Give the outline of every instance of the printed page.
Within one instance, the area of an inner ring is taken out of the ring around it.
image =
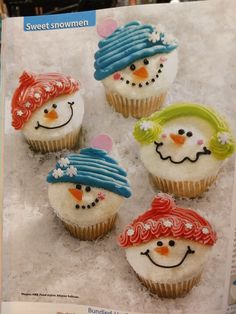
[[[235,206],[233,199],[235,163],[233,139],[236,133],[235,118],[235,57],[236,5],[234,1],[224,2],[218,0],[168,5],[148,5],[60,15],[4,19],[2,78],[5,116],[4,145],[3,231],[3,314],[34,313],[76,314],[81,313],[226,313],[226,307],[234,302],[235,265],[226,265],[226,259],[232,261],[232,228]],[[142,41],[141,33],[149,32],[141,47],[137,44],[130,48],[131,57],[126,55],[125,48],[134,41],[116,33],[98,47],[99,42],[124,25],[128,28],[137,27],[138,37]],[[126,110],[135,104],[150,113],[159,102],[164,113],[137,122],[142,113],[134,110],[129,114]],[[152,172],[152,166],[160,171],[160,178],[167,174],[174,179],[158,179]],[[117,97],[112,91],[117,85],[122,96]],[[89,228],[91,221],[97,221],[95,230]],[[182,116],[176,121],[176,111],[180,110]],[[177,102],[177,109],[167,109]],[[183,178],[179,184],[173,184],[179,177]],[[84,219],[84,226],[80,226],[80,219]],[[232,266],[231,279],[227,276]],[[196,103],[205,108],[196,109]],[[157,275],[159,280],[152,285]],[[96,56],[96,73],[94,66]]]

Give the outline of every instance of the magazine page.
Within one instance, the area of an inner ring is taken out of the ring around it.
[[[235,225],[234,173],[235,169],[234,147],[235,127],[235,57],[236,5],[234,0],[225,1],[209,1],[168,5],[148,5],[57,15],[4,19],[2,72],[5,127],[4,134],[3,239],[3,269],[2,314],[53,313],[58,314],[97,313],[225,313],[234,302],[235,264],[232,265]]]

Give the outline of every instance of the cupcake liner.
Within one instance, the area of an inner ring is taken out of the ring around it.
[[[218,175],[214,176],[211,176],[201,180],[197,181],[174,181],[168,180],[151,175],[151,178],[154,185],[163,192],[167,192],[175,195],[175,196],[192,198],[200,195],[210,187],[216,179]]]
[[[105,221],[97,224],[86,227],[79,227],[78,225],[70,224],[67,222],[63,221],[65,227],[71,234],[73,236],[80,239],[81,240],[96,240],[96,239],[104,236],[112,229],[114,225],[116,220],[117,214],[115,214],[109,218]]]
[[[68,134],[62,138],[57,140],[50,140],[46,141],[32,140],[28,138],[26,138],[26,140],[34,151],[39,151],[43,153],[58,151],[64,149],[71,149],[75,147],[78,142],[79,135],[80,131],[80,129],[79,129]]]
[[[191,279],[175,283],[170,283],[172,284],[166,283],[156,283],[150,280],[147,280],[142,277],[138,275],[137,275],[139,279],[145,287],[149,289],[152,293],[156,294],[160,297],[165,298],[173,298],[182,297],[186,295],[194,286],[198,284],[201,278],[202,271],[199,274],[191,278]]]
[[[166,95],[166,93],[162,93],[162,94],[158,96],[154,96],[143,99],[131,99],[127,98],[115,93],[106,93],[106,98],[108,102],[116,111],[120,113],[125,117],[134,116],[132,117],[139,118],[148,116],[159,109],[162,104],[164,103]]]

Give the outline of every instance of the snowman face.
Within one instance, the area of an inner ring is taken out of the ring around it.
[[[74,127],[81,124],[84,110],[83,102],[78,92],[68,95],[60,96],[54,99],[47,102],[41,107],[36,110],[32,115],[28,121],[23,128],[23,132],[27,137],[27,134],[35,135],[35,137],[40,136],[48,135],[49,137],[58,134],[61,136],[61,133],[66,133],[72,131]]]
[[[146,97],[150,97],[153,93],[156,95],[158,91],[166,90],[173,81],[176,75],[177,69],[177,53],[178,52],[174,51],[168,54],[158,54],[153,56],[140,59],[132,63],[128,66],[121,70],[116,72],[104,80],[104,85],[111,89],[129,97],[134,97],[138,92],[138,96],[143,95]]]
[[[79,224],[82,222],[86,224],[92,224],[93,219],[97,223],[98,219],[104,220],[108,215],[108,217],[117,211],[123,201],[122,197],[116,194],[101,188],[97,188],[87,185],[78,184],[70,183],[58,183],[54,184],[50,184],[49,189],[49,199],[52,206],[59,216],[68,221],[73,220],[73,222]]]
[[[162,277],[168,279],[168,276],[172,277],[174,272],[176,281],[180,275],[181,277],[181,273],[193,270],[196,266],[196,261],[203,263],[207,257],[208,247],[198,243],[197,242],[167,237],[168,238],[160,238],[141,245],[131,247],[126,250],[126,255],[129,262],[136,272],[147,279],[156,280],[160,280]]]

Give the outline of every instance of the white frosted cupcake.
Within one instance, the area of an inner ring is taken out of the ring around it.
[[[79,154],[71,154],[57,162],[56,167],[48,175],[47,180],[50,184],[48,189],[49,201],[56,214],[63,222],[65,226],[73,236],[80,238],[82,240],[94,240],[103,236],[111,230],[114,225],[118,211],[125,198],[131,197],[131,193],[125,170],[121,168],[115,160],[107,154],[110,140],[106,135],[101,135],[93,141],[92,147],[79,150]],[[100,143],[105,141],[108,145]]]
[[[154,183],[161,191],[172,193],[178,196],[189,197],[196,197],[205,191],[215,180],[220,168],[225,160],[234,152],[235,146],[233,137],[228,125],[223,118],[210,108],[196,104],[186,103],[180,103],[169,106],[145,119],[142,119],[136,123],[134,131],[134,137],[140,144],[140,153],[141,159],[144,165],[150,173]]]
[[[127,260],[134,270],[143,284],[153,293],[157,294],[161,297],[173,298],[185,296],[193,287],[199,283],[205,262],[207,261],[209,253],[216,240],[216,235],[211,226],[206,220],[191,209],[177,207],[174,201],[169,195],[160,193],[154,199],[149,210],[142,214],[126,227],[123,232],[119,237],[119,243],[121,247],[125,248]]]
[[[61,150],[65,148],[69,149],[74,147],[78,143],[78,139],[84,113],[84,103],[79,91],[79,83],[68,75],[61,74],[57,73],[39,74],[24,72],[19,79],[20,84],[14,93],[12,100],[12,126],[17,130],[22,130],[27,141],[35,151],[46,152]]]
[[[121,113],[126,117],[131,116],[138,118],[147,116],[159,109],[165,98],[166,92],[176,77],[178,60],[177,55],[177,41],[171,36],[166,34],[164,28],[160,25],[142,24],[137,21],[133,21],[117,29],[109,36],[99,42],[99,49],[95,55],[95,78],[102,81],[105,88],[106,96],[108,103],[115,108],[115,110]]]

